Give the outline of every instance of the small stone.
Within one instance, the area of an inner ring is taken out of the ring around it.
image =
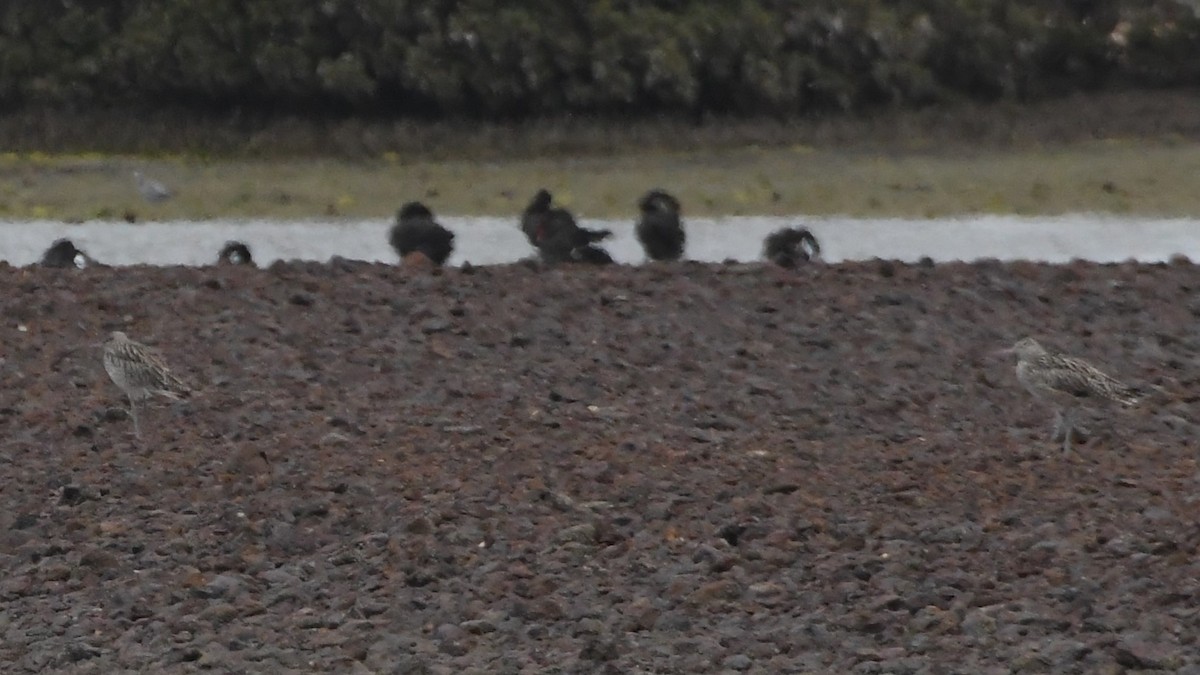
[[[432,533],[434,530],[434,525],[428,518],[421,516],[410,521],[406,527],[406,531],[411,534],[423,535]]]
[[[67,660],[73,663],[97,657],[101,655],[102,651],[98,648],[83,642],[74,642],[66,647],[65,654]]]
[[[229,603],[220,602],[212,605],[200,613],[200,618],[210,621],[217,625],[226,623],[238,617],[240,613],[237,607]]]
[[[38,516],[33,513],[24,513],[17,516],[10,527],[13,530],[22,530],[27,529],[37,524],[38,520]]]
[[[84,567],[89,567],[95,569],[111,569],[119,566],[119,561],[115,555],[103,549],[97,548],[91,548],[81,555],[79,564]]]
[[[619,657],[622,650],[618,639],[590,638],[580,652],[579,658],[589,661],[599,661],[603,662],[616,660]]]
[[[1114,649],[1114,656],[1117,663],[1128,668],[1149,669],[1172,669],[1178,665],[1169,655],[1165,646],[1135,638],[1124,638],[1118,642]]]
[[[737,671],[744,671],[750,669],[753,662],[749,657],[743,654],[736,654],[725,658],[722,665],[727,668]]]
[[[237,577],[225,574],[220,574],[204,585],[193,588],[192,593],[198,597],[211,599],[221,597],[233,597],[241,590],[242,582]]]
[[[786,598],[786,590],[781,586],[772,582],[759,582],[749,586],[747,590],[752,597],[760,604],[766,607],[775,607],[782,603]]]
[[[624,613],[627,619],[626,630],[631,631],[647,631],[653,628],[661,613],[647,598],[637,598],[627,607]]]
[[[981,610],[975,610],[968,613],[961,622],[961,629],[964,635],[977,638],[985,637],[994,633],[996,629],[997,623],[995,619]]]
[[[330,506],[328,502],[320,499],[316,499],[298,504],[292,508],[292,515],[298,518],[307,516],[316,517],[322,517],[329,514]]]
[[[557,533],[554,539],[556,543],[576,542],[583,543],[593,543],[596,539],[596,526],[590,522],[577,525],[565,528]]]
[[[696,604],[702,604],[718,600],[729,600],[736,599],[740,594],[741,590],[736,582],[731,579],[721,579],[701,586],[691,593],[688,598],[689,602]]]
[[[434,639],[441,641],[459,641],[467,638],[467,633],[462,627],[452,624],[441,624],[434,630],[433,635]]]
[[[460,622],[459,627],[471,634],[477,635],[495,632],[498,628],[493,622],[486,619],[476,619]]]

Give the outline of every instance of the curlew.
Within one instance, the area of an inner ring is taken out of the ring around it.
[[[1017,357],[1016,373],[1019,381],[1035,398],[1055,407],[1055,423],[1052,440],[1062,439],[1064,454],[1070,452],[1076,431],[1087,433],[1082,428],[1076,427],[1073,417],[1076,408],[1092,403],[1115,403],[1125,406],[1136,405],[1141,392],[1106,374],[1084,360],[1051,352],[1034,339],[1026,336],[1011,347],[1001,350],[1001,353],[1015,353]]]
[[[113,331],[109,341],[104,344],[103,357],[104,368],[110,378],[128,397],[137,438],[141,438],[138,404],[157,394],[174,400],[186,397],[191,391],[189,387],[171,372],[160,353],[154,349],[129,339],[124,332]]]

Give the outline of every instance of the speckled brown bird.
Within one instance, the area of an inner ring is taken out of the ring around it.
[[[1017,341],[1012,347],[1000,351],[1017,355],[1016,375],[1019,381],[1036,398],[1055,407],[1054,440],[1062,440],[1064,453],[1071,451],[1075,432],[1084,430],[1076,426],[1072,418],[1076,408],[1093,403],[1114,403],[1129,407],[1136,404],[1141,395],[1140,391],[1104,373],[1084,360],[1051,352],[1030,336]]]
[[[103,365],[110,378],[129,398],[136,436],[141,437],[138,404],[156,395],[174,399],[184,398],[191,393],[191,388],[172,373],[162,356],[157,350],[129,339],[122,331],[115,331],[104,345],[103,356]]]

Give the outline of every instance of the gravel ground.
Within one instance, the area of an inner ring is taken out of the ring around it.
[[[1194,265],[894,264],[880,261],[811,267],[792,273],[760,265],[677,264],[539,271],[521,264],[434,273],[336,260],[328,264],[288,263],[265,269],[140,267],[60,272],[0,265],[4,319],[0,344],[0,668],[1,672],[436,673],[829,673],[1200,672],[1196,430],[1193,415],[1200,364],[1200,278]],[[1065,457],[1048,438],[1050,415],[1018,387],[1010,358],[991,354],[1025,334],[1094,361],[1123,378],[1164,388],[1161,401],[1126,412],[1097,411],[1088,445]],[[160,348],[199,395],[147,411],[145,439],[137,442],[120,393],[102,371],[97,344],[113,329]]]

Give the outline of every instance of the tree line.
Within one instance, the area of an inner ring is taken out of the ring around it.
[[[316,111],[403,117],[525,118],[566,114],[703,116],[709,114],[788,116],[963,100],[1030,100],[1077,90],[1124,86],[1162,87],[1200,85],[1200,22],[1189,5],[1171,0],[520,0],[7,0],[0,9],[0,108],[180,107],[201,110],[247,109],[292,115]]]

